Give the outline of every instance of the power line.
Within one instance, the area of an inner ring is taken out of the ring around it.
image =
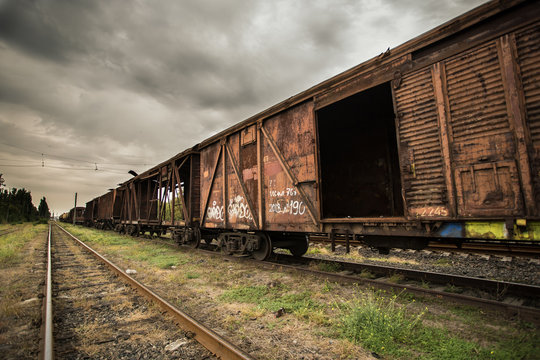
[[[12,164],[0,164],[0,166],[7,167],[40,167],[42,166],[38,164],[34,165],[28,165]]]
[[[4,164],[0,164],[0,167],[5,167],[28,168],[48,168],[65,170],[76,171],[85,171],[102,172],[118,174],[127,174],[126,171],[117,170],[113,169],[85,168],[67,167],[48,165],[44,164],[43,166],[39,164],[29,165],[24,165]]]
[[[97,165],[95,164],[112,165],[116,165],[137,166],[149,166],[149,164],[142,163],[136,164],[114,163],[104,163],[93,161],[78,159],[73,158],[54,154],[45,153],[22,147],[10,144],[4,142],[0,142],[1,144],[15,148],[25,151],[41,155],[42,157],[46,156],[61,159],[69,160],[71,161],[87,163]]]

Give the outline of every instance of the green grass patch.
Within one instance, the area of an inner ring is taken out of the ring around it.
[[[3,228],[7,231],[16,230],[0,237],[0,268],[5,268],[17,263],[21,260],[23,256],[22,251],[26,243],[36,237],[40,233],[46,233],[49,225],[41,224],[34,225],[30,223],[25,223],[25,224]]]
[[[463,288],[456,286],[452,284],[447,284],[445,287],[444,291],[447,292],[451,293],[455,293],[460,294],[464,292]]]
[[[189,273],[185,273],[187,274],[185,275],[187,279],[196,279],[200,277],[200,274],[193,272],[187,272]]]
[[[373,273],[368,270],[364,270],[366,269],[362,270],[360,274],[359,275],[360,278],[367,279],[375,279],[376,277]]]
[[[371,293],[367,293],[367,295],[349,303],[337,304],[342,313],[341,320],[338,324],[338,329],[342,336],[373,351],[397,356],[412,355],[408,349],[402,344],[410,344],[414,341],[411,337],[414,330],[418,327],[421,322],[422,313],[412,316],[407,313],[406,308],[397,304],[395,295],[389,302],[383,297],[376,296]]]
[[[340,265],[336,263],[326,262],[318,262],[316,266],[319,271],[330,272],[337,272],[341,271],[341,267]]]
[[[167,247],[164,245],[152,243],[139,238],[135,238],[125,235],[109,232],[97,231],[93,229],[85,228],[78,226],[67,225],[65,228],[81,240],[93,244],[93,243],[105,246],[111,251],[118,253],[128,259],[147,263],[161,269],[166,269],[183,264],[185,264],[189,261],[187,256]]]
[[[392,274],[388,279],[389,282],[398,284],[403,282],[404,280],[404,276],[401,274]]]
[[[296,313],[300,315],[304,314],[306,310],[314,310],[322,308],[322,305],[312,299],[312,294],[308,291],[298,292],[290,292],[284,285],[279,285],[275,287],[259,286],[240,286],[226,291],[219,297],[220,301],[256,304],[259,308],[271,311],[276,311],[282,308],[288,313]]]
[[[321,250],[319,248],[315,247],[312,247],[308,248],[308,250],[306,254],[321,254]]]
[[[421,312],[410,309],[410,305],[416,301],[404,302],[401,296],[394,296],[390,299],[377,296],[372,293],[365,293],[363,297],[347,303],[335,304],[340,311],[341,315],[339,319],[334,325],[337,334],[372,351],[390,358],[407,359],[411,358],[420,359],[530,359],[535,358],[539,353],[537,332],[525,332],[518,334],[506,334],[509,339],[497,342],[491,346],[483,346],[460,333],[454,333],[444,328],[427,326],[422,323],[428,309]],[[434,321],[438,322],[444,318],[438,315],[434,318],[429,316]]]

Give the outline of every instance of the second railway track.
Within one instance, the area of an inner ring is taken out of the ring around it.
[[[261,266],[275,267],[308,273],[331,280],[348,283],[361,283],[378,288],[409,292],[414,294],[429,296],[492,310],[521,318],[522,320],[540,324],[540,305],[538,301],[540,294],[540,286],[466,276],[462,276],[437,272],[408,269],[385,265],[379,265],[312,258],[307,256],[301,257],[295,257],[281,253],[274,253],[267,261],[261,261],[240,257],[231,256],[228,258],[240,261],[254,262]],[[205,244],[199,249],[211,256],[224,256],[216,252],[217,246]],[[158,239],[151,239],[168,246],[179,247],[178,245]],[[334,270],[330,271],[317,270],[317,267]]]
[[[51,228],[52,234],[52,287],[54,354],[56,358],[80,359],[85,358],[108,358],[147,359],[164,358],[205,359],[216,358],[212,353],[223,358],[248,360],[249,356],[179,310],[167,308],[165,302],[147,289],[143,290],[143,285],[120,279],[110,271],[112,264],[101,261],[88,248],[84,249],[77,240],[54,224]],[[147,298],[151,297],[151,303],[141,297],[141,291]],[[170,316],[159,310],[152,303],[156,304]],[[47,358],[45,349],[43,358]],[[175,323],[180,323],[182,330]]]

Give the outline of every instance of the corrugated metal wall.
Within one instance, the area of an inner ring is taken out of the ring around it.
[[[455,56],[444,62],[446,71],[451,134],[453,139],[452,148],[452,156],[458,204],[458,214],[464,216],[487,216],[518,215],[522,213],[522,197],[520,189],[520,181],[515,161],[516,152],[513,132],[509,122],[501,69],[496,40],[482,46]]]
[[[394,91],[399,130],[400,152],[404,194],[409,216],[425,218],[432,217],[443,217],[455,214],[459,217],[481,217],[520,216],[525,215],[523,188],[527,190],[526,197],[531,195],[529,179],[532,178],[536,203],[540,203],[540,26],[536,25],[516,34],[517,55],[509,55],[508,37],[493,40],[405,76],[399,88]],[[524,135],[520,127],[521,115],[513,102],[520,90],[513,79],[510,63],[513,56],[518,61],[523,89],[527,127]],[[522,154],[523,142],[529,144],[529,155],[532,173],[529,177],[527,157]],[[528,203],[528,214],[536,209]]]
[[[431,68],[425,68],[403,78],[401,86],[395,92],[396,103],[399,125],[400,149],[404,192],[409,214],[421,216],[429,216],[429,212],[436,216],[444,215],[444,209],[446,209],[447,198],[443,167],[439,129],[434,91],[432,81]]]
[[[533,146],[529,149],[532,170],[532,177],[535,194],[535,202],[540,205],[540,24],[535,24],[534,26],[516,34],[516,41],[521,79],[523,88],[526,112],[526,120],[531,141]]]

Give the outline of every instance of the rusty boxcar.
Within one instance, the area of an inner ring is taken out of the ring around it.
[[[85,207],[78,207],[70,209],[70,211],[65,213],[60,216],[60,221],[68,223],[74,223],[80,225],[84,224],[85,214],[84,216],[85,211]]]
[[[198,227],[199,213],[199,155],[195,148],[187,150],[120,185],[117,190],[117,198],[116,202],[119,206],[119,218],[117,224],[117,230],[135,235],[141,232],[161,233],[169,229],[179,241],[190,242],[200,239]]]
[[[484,237],[506,239],[539,239],[540,167],[540,5],[532,1],[489,2],[427,33],[289,99],[201,143],[201,228],[231,229],[269,232],[274,244],[301,253],[306,247],[286,241],[293,235],[312,232],[339,233],[361,236],[370,244],[382,248],[395,246],[422,247],[428,238],[447,237]],[[230,232],[230,240],[222,234],[223,241],[232,241],[235,250],[243,237]]]
[[[84,215],[85,223],[96,227],[100,229],[114,229],[114,228],[120,219],[120,214],[123,192],[121,189],[113,189],[106,193],[86,203],[86,209]]]
[[[416,38],[288,99],[204,141],[193,148],[120,186],[125,192],[122,221],[127,225],[170,226],[185,241],[197,244],[199,239],[216,238],[225,252],[252,253],[259,258],[267,257],[273,247],[289,248],[293,254],[302,255],[307,249],[306,233],[342,234],[360,239],[377,248],[424,246],[430,238],[475,238],[540,240],[540,4],[535,1],[514,0],[489,2]]]

